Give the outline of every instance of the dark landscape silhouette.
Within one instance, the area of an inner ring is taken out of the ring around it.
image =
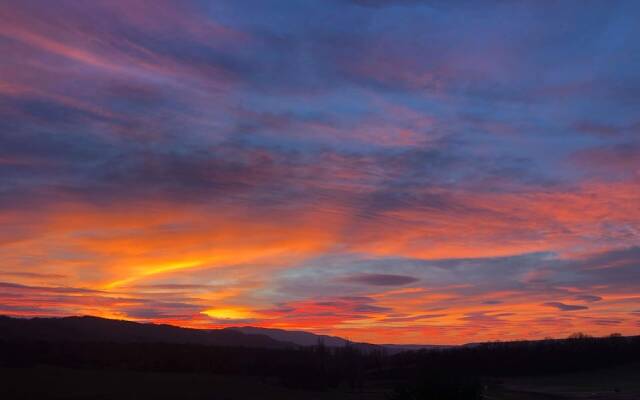
[[[270,332],[259,328],[244,328],[242,333],[235,329],[199,330],[90,317],[44,318],[24,319],[0,317],[0,363],[3,373],[2,398],[120,398],[110,387],[101,385],[84,388],[85,382],[115,379],[131,380],[131,390],[138,394],[129,398],[170,398],[182,389],[184,398],[218,398],[239,399],[255,395],[264,398],[306,398],[423,399],[509,399],[576,398],[584,393],[579,383],[572,391],[554,392],[553,386],[527,387],[527,380],[544,379],[580,374],[605,383],[610,376],[616,383],[592,393],[592,398],[626,399],[639,394],[636,378],[640,376],[640,337],[624,337],[619,335],[597,338],[578,333],[569,338],[532,341],[478,343],[459,346],[427,347],[418,350],[390,351],[383,345],[363,344],[355,345],[343,339],[319,336],[315,344],[309,343],[312,333],[277,331],[279,338],[305,337],[304,345],[276,340],[266,335],[252,332]],[[29,383],[47,380],[59,376],[58,384],[48,387]],[[160,394],[153,391],[164,385],[171,385]],[[193,382],[182,388],[182,380]]]

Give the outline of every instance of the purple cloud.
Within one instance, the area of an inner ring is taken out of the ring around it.
[[[398,286],[405,285],[418,282],[420,279],[414,277],[402,275],[388,274],[359,274],[344,279],[345,281],[350,282],[369,285],[380,286]]]
[[[548,302],[543,304],[545,306],[556,308],[561,311],[570,311],[585,310],[589,308],[590,307],[579,305],[572,305],[559,302]]]
[[[602,297],[594,295],[591,295],[586,294],[582,295],[578,295],[574,297],[577,300],[583,301],[591,303],[593,302],[597,302],[602,300]]]

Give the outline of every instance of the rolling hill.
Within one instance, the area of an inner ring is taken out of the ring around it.
[[[107,319],[89,316],[53,318],[34,318],[28,319],[0,316],[0,340],[12,341],[89,342],[134,343],[163,343],[250,347],[277,348],[292,347],[292,344],[278,341],[264,335],[254,334],[246,334],[238,331],[228,330],[204,330],[183,328],[175,326],[133,322],[129,321]]]
[[[121,320],[116,320],[90,316],[80,316],[53,318],[19,318],[0,316],[0,340],[11,341],[84,342],[193,344],[204,345],[272,348],[281,348],[301,346],[314,346],[321,342],[328,347],[342,347],[348,344],[363,352],[383,349],[392,354],[408,350],[443,347],[430,345],[381,345],[353,342],[337,336],[321,335],[303,331],[275,329],[246,326],[221,329],[193,329],[161,324],[143,323]]]

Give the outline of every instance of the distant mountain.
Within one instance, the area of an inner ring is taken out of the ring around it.
[[[278,341],[288,342],[303,346],[316,346],[321,340],[327,347],[341,347],[346,345],[349,341],[340,337],[324,335],[320,335],[304,331],[288,330],[246,326],[242,327],[235,327],[227,328],[225,330],[241,332],[247,334],[255,334],[267,336]],[[363,343],[357,343],[363,345],[376,346]]]
[[[150,324],[85,316],[81,317],[46,318],[37,318],[25,319],[0,316],[0,340],[13,341],[93,342],[130,343],[161,343],[188,344],[272,348],[292,347],[294,345],[276,340],[265,335],[253,334],[247,334],[237,331],[223,329],[213,330],[205,330],[182,328],[169,325]]]
[[[314,346],[318,344],[321,339],[324,342],[325,346],[332,347],[341,347],[348,343],[348,340],[336,336],[320,335],[313,333],[302,331],[290,331],[282,329],[264,328],[259,328],[252,326],[244,326],[240,327],[228,328],[225,330],[239,332],[251,335],[264,335],[279,341],[294,343],[300,346]]]
[[[279,329],[246,326],[244,327],[237,327],[227,328],[226,330],[238,331],[246,334],[263,335],[267,336],[278,341],[291,343],[302,346],[313,346],[322,341],[326,347],[340,347],[344,346],[348,343],[356,348],[365,352],[378,349],[383,349],[392,354],[404,351],[452,347],[450,346],[426,345],[406,345],[384,344],[378,345],[366,343],[351,342],[341,337],[325,335],[320,335],[304,331],[285,330]]]

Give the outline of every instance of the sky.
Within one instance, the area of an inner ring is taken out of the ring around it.
[[[640,334],[640,40],[640,1],[219,0],[8,0],[0,1],[0,314],[19,316],[88,315],[209,329],[243,325],[311,331],[375,343],[420,343],[443,344],[569,336],[573,332]]]

